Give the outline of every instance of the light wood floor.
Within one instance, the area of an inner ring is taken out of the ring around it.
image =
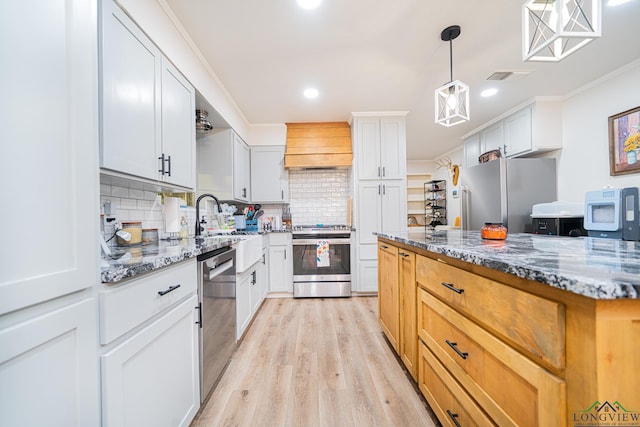
[[[297,427],[318,426],[395,426],[434,426],[429,410],[387,343],[377,323],[377,297],[354,297],[343,299],[267,299],[259,312],[210,399],[192,423],[192,427],[243,426],[293,426]]]

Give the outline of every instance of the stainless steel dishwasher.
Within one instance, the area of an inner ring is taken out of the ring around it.
[[[219,379],[236,347],[236,250],[229,247],[224,247],[198,256],[199,332],[200,366],[200,392],[201,402],[204,402]]]

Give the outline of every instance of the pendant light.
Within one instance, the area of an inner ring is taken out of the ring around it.
[[[449,41],[450,49],[450,82],[442,86],[435,90],[435,122],[444,126],[449,127],[462,123],[469,120],[469,87],[465,84],[457,80],[453,82],[452,47],[452,40],[458,37],[461,31],[459,25],[454,25],[443,30],[441,34],[441,40],[445,41]]]
[[[592,40],[601,36],[601,27],[602,5],[601,0],[528,0],[523,6],[523,60],[528,61],[559,61],[584,46]]]

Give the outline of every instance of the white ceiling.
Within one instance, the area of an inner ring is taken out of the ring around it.
[[[409,160],[433,159],[461,145],[461,136],[500,114],[536,96],[562,96],[640,57],[640,0],[614,7],[603,6],[602,36],[558,63],[522,62],[521,0],[324,0],[318,9],[311,11],[301,9],[294,0],[166,0],[189,34],[250,123],[274,123],[328,121],[349,121],[351,111],[407,111],[407,153]],[[471,122],[448,128],[434,124],[434,89],[449,81],[449,43],[440,40],[442,29],[455,24],[462,26],[461,35],[453,41],[453,77],[471,86]],[[488,82],[486,78],[496,70],[529,70],[532,74],[518,81]],[[301,92],[308,86],[319,88],[320,96],[312,101],[305,99]],[[480,98],[480,92],[490,86],[498,87],[499,93],[491,98]],[[638,87],[629,88],[640,93],[640,81]]]

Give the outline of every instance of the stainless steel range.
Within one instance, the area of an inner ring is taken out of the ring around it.
[[[311,297],[351,297],[351,227],[344,225],[329,225],[323,226],[317,225],[315,226],[294,226],[292,230],[293,246],[293,279],[294,297],[298,298]]]

